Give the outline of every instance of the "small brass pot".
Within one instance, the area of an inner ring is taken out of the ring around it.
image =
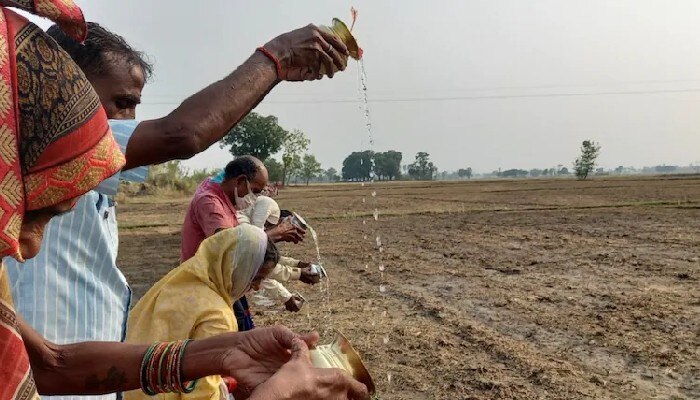
[[[314,349],[310,351],[311,361],[314,366],[318,368],[336,368],[344,370],[360,382],[366,385],[368,390],[371,395],[375,393],[375,386],[369,372],[363,363],[359,355],[354,349],[345,336],[336,330],[336,337],[332,344],[318,346]]]
[[[352,34],[345,24],[340,20],[334,17],[331,26],[321,26],[319,27],[335,35],[344,43],[353,59],[358,60],[362,58],[362,50],[358,45]],[[320,71],[322,75],[327,75],[327,71],[322,63]],[[337,66],[333,65],[333,71],[337,72],[338,70]]]

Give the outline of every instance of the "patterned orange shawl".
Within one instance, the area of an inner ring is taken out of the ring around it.
[[[82,195],[116,172],[123,166],[124,158],[112,136],[105,113],[94,90],[80,70],[57,44],[40,29],[6,7],[16,7],[51,19],[78,40],[84,40],[87,29],[81,10],[70,0],[0,0],[0,257],[10,256],[23,261],[18,240],[25,212],[49,207]],[[33,398],[37,396],[25,347],[17,330],[17,321],[4,268],[0,265],[0,400]]]

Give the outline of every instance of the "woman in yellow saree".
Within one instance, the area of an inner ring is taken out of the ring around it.
[[[127,332],[127,343],[149,343],[157,341],[192,339],[201,339],[237,330],[237,324],[231,304],[252,288],[258,290],[261,281],[274,267],[280,258],[273,243],[268,241],[267,237],[262,229],[246,224],[219,232],[202,242],[195,256],[173,270],[153,286],[136,305],[130,315]],[[195,390],[188,394],[160,394],[158,398],[171,400],[180,399],[225,399],[228,393],[220,376],[213,376],[200,380]],[[141,390],[124,393],[127,400],[150,399]]]

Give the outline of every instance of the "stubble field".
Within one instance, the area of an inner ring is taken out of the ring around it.
[[[588,181],[546,180],[403,183],[376,184],[377,197],[359,184],[322,185],[284,189],[277,198],[282,207],[300,212],[318,232],[322,259],[331,279],[330,294],[298,282],[286,285],[291,291],[299,290],[309,302],[299,314],[287,313],[282,306],[253,305],[257,325],[284,324],[297,331],[317,330],[330,342],[333,328],[342,331],[362,354],[377,382],[381,399],[700,399],[700,177],[689,177],[595,179]],[[128,198],[119,205],[120,237],[119,264],[134,289],[135,300],[179,261],[180,227],[189,198],[144,196]],[[280,246],[284,253],[299,259],[315,260],[315,249],[309,234],[304,244]],[[380,234],[384,252],[377,250],[376,235]],[[375,206],[380,213],[377,223],[372,216]],[[385,265],[383,278],[378,268]]]

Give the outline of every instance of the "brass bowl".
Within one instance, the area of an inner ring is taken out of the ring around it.
[[[337,18],[333,18],[331,27],[330,28],[333,32],[337,36],[341,39],[348,49],[350,56],[356,60],[359,60],[362,56],[362,52],[356,40],[344,22]]]
[[[372,377],[362,361],[359,355],[345,336],[340,332],[336,330],[336,337],[332,344],[318,346],[314,349],[310,351],[311,361],[314,366],[318,368],[338,368],[346,371],[357,380],[365,385],[371,395],[375,393],[375,386]]]

